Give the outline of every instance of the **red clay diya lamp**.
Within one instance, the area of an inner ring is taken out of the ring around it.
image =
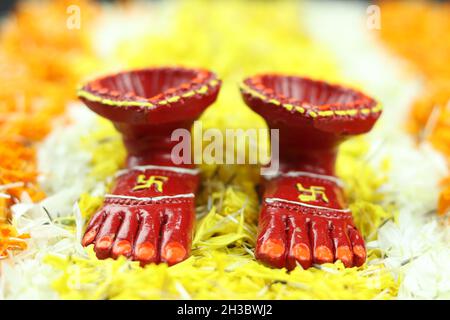
[[[307,269],[314,263],[320,264],[341,260],[346,267],[361,266],[367,257],[363,238],[353,223],[352,215],[346,203],[342,188],[342,183],[335,175],[335,163],[338,145],[348,137],[368,132],[374,125],[381,113],[381,108],[375,100],[356,90],[306,78],[273,74],[264,74],[245,79],[241,86],[242,97],[248,106],[263,117],[270,128],[279,130],[279,154],[280,170],[277,174],[263,178],[263,204],[259,219],[259,234],[257,239],[256,254],[257,259],[273,267],[293,269],[298,264]]]
[[[91,110],[110,120],[122,135],[127,152],[127,168],[119,173],[110,194],[105,195],[104,206],[91,218],[82,241],[83,246],[93,245],[98,258],[103,259],[110,257],[115,258],[122,255],[145,264],[150,263],[166,262],[171,265],[186,259],[189,255],[195,216],[194,199],[199,180],[198,172],[192,162],[179,164],[174,162],[171,156],[172,149],[177,142],[171,140],[171,135],[174,130],[183,128],[188,130],[205,109],[216,100],[221,84],[214,73],[207,70],[176,67],[161,67],[122,72],[96,79],[87,83],[79,89],[78,96]]]

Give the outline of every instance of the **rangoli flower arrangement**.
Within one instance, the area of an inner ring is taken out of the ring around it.
[[[363,4],[350,3],[217,1],[131,2],[107,5],[85,0],[74,5],[69,1],[23,1],[3,19],[0,29],[0,77],[4,85],[0,91],[0,298],[7,299],[445,299],[450,297],[448,104],[449,100],[448,69],[436,61],[448,61],[448,4],[421,2],[379,3],[381,29],[371,29],[364,23],[368,13]],[[178,142],[173,134],[178,128],[196,137],[195,123],[201,123],[201,151],[231,130],[245,133],[257,129],[276,133],[254,143],[250,139],[232,147],[232,154],[241,155],[242,163],[193,161],[199,156],[197,148],[185,149],[182,162],[172,156]],[[249,152],[256,155],[271,150],[270,163],[248,163]],[[277,171],[265,173],[263,169],[278,161]]]

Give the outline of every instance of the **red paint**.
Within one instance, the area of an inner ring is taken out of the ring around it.
[[[103,206],[91,219],[82,242],[84,246],[93,245],[98,258],[103,259],[122,255],[140,261],[142,266],[148,263],[167,262],[172,265],[189,257],[195,214],[194,197],[170,198],[165,197],[196,193],[199,181],[198,175],[183,173],[162,169],[137,170],[132,167],[150,165],[191,168],[190,164],[175,165],[170,156],[173,146],[179,142],[170,140],[173,130],[181,128],[190,129],[193,122],[217,97],[220,85],[214,74],[205,70],[178,68],[152,68],[121,73],[101,78],[88,83],[81,89],[85,95],[79,97],[89,108],[112,121],[122,135],[128,153],[127,162],[130,171],[121,175],[117,178],[111,191],[112,195],[134,198],[106,198]],[[141,174],[145,183],[152,175],[162,182],[160,190],[156,182],[144,188],[135,188],[144,184],[140,179]],[[152,103],[155,107],[133,106],[118,106],[123,101]],[[163,197],[158,200],[134,199]],[[96,97],[86,98],[86,92]]]
[[[346,267],[363,265],[366,257],[364,240],[356,229],[350,212],[343,212],[347,207],[341,186],[331,179],[301,175],[293,177],[287,176],[291,173],[300,171],[334,177],[335,173],[335,163],[337,147],[344,140],[350,136],[368,132],[379,117],[380,111],[373,109],[376,105],[376,101],[360,92],[343,87],[305,78],[268,74],[245,79],[244,84],[258,94],[253,94],[245,89],[241,90],[243,98],[247,105],[264,117],[270,129],[279,129],[280,139],[280,169],[281,175],[264,181],[263,204],[259,220],[259,232],[255,255],[261,261],[273,267],[295,268],[297,263],[308,269],[313,263],[325,263],[341,259]],[[275,240],[288,249],[281,257],[267,252],[267,244]],[[325,199],[320,191],[315,197],[311,196],[311,187],[316,187],[325,194]],[[293,108],[283,108],[284,104],[303,107],[303,113]],[[355,110],[353,115],[339,113],[341,110]],[[298,198],[301,194],[312,197]],[[265,201],[272,198],[283,199],[279,200]],[[314,111],[316,116],[312,116],[310,111]],[[327,111],[320,116],[320,111]]]

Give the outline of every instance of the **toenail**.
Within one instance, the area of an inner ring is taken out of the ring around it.
[[[170,263],[174,263],[179,262],[184,258],[186,254],[186,250],[180,243],[176,242],[171,242],[165,246],[162,253],[162,257],[167,261]]]
[[[116,255],[129,255],[132,249],[131,244],[128,240],[121,240],[114,244],[113,253]]]
[[[361,258],[365,258],[366,254],[366,252],[363,246],[359,245],[357,245],[353,247],[353,250],[354,254]]]
[[[282,241],[278,239],[269,239],[262,244],[260,251],[261,253],[269,256],[273,258],[277,258],[283,255],[285,249],[284,245]]]
[[[146,242],[139,245],[136,252],[136,256],[137,260],[141,260],[146,261],[151,260],[155,255],[155,248],[152,243]]]
[[[319,260],[323,262],[333,262],[334,258],[332,253],[330,249],[327,247],[322,245],[322,246],[317,247],[315,250],[315,257]]]
[[[347,246],[341,246],[337,248],[336,255],[337,259],[341,260],[346,266],[352,263],[352,253],[349,247]]]
[[[306,261],[311,259],[311,255],[310,250],[307,246],[306,244],[298,244],[293,247],[293,254],[294,256],[297,260]]]
[[[97,241],[96,246],[99,249],[107,249],[111,246],[112,242],[112,238],[109,236],[105,236],[103,237]]]
[[[93,228],[86,233],[83,238],[83,246],[89,245],[95,238],[96,234],[97,234],[97,230],[94,228]]]

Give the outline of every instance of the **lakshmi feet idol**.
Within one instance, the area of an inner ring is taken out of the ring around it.
[[[79,97],[90,109],[113,122],[118,131],[122,134],[127,153],[127,168],[119,173],[110,194],[106,195],[103,207],[91,218],[82,241],[83,246],[93,244],[97,257],[101,259],[122,255],[139,262],[143,265],[150,263],[167,262],[170,266],[187,258],[190,251],[195,215],[194,199],[199,180],[198,172],[192,164],[175,164],[171,158],[172,147],[178,142],[171,141],[171,134],[176,129],[183,128],[189,130],[192,124],[208,106],[216,100],[220,87],[220,82],[211,71],[171,67],[169,68],[152,68],[120,73],[97,79],[86,84],[78,92]]]
[[[268,265],[274,267],[292,269],[298,264],[307,269],[314,263],[319,264],[341,260],[346,267],[360,266],[365,262],[366,252],[363,238],[353,223],[352,215],[345,202],[341,182],[335,175],[335,163],[337,148],[340,142],[350,136],[368,132],[381,114],[381,110],[376,101],[360,92],[343,87],[305,78],[272,74],[265,74],[245,79],[241,87],[241,93],[246,104],[263,117],[271,129],[279,129],[279,153],[280,169],[278,173],[264,178],[263,204],[259,219],[259,232],[256,248],[256,258]]]

